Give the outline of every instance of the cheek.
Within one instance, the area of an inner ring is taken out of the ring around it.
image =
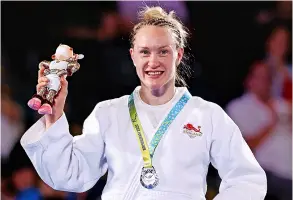
[[[140,68],[144,65],[146,65],[144,64],[148,61],[147,60],[146,58],[143,58],[138,55],[134,55],[133,58],[133,64],[134,64],[136,68]]]
[[[169,71],[171,72],[169,73],[175,73],[176,69],[176,60],[173,58],[169,58],[164,61],[164,65],[168,70]]]
[[[143,78],[144,72],[143,67],[144,65],[140,63],[136,63],[135,69],[138,76],[138,77]]]
[[[140,76],[142,75],[142,71],[141,66],[140,68],[137,64],[136,69],[136,71],[139,77]]]

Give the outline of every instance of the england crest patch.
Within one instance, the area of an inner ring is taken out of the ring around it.
[[[185,125],[184,124],[183,131],[186,135],[187,133],[189,137],[192,138],[196,137],[197,136],[202,136],[202,133],[200,129],[201,129],[201,126],[198,126],[197,128],[192,125],[192,124],[189,123]]]

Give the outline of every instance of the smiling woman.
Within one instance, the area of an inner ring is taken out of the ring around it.
[[[169,101],[174,94],[175,90],[175,81],[181,85],[186,86],[185,80],[180,76],[179,67],[183,57],[188,34],[186,29],[176,18],[174,11],[173,11],[168,14],[160,7],[153,7],[151,8],[147,7],[139,13],[140,22],[135,26],[131,35],[131,46],[130,53],[134,63],[136,70],[141,82],[142,87],[140,93],[143,100],[151,104],[163,104]],[[155,98],[149,99],[146,97],[160,97],[160,99]],[[148,95],[147,93],[152,93],[152,95]]]
[[[178,74],[178,70],[184,56],[187,33],[184,27],[176,18],[174,12],[167,13],[160,7],[146,7],[140,14],[140,21],[134,28],[131,38],[131,44],[130,53],[141,83],[131,94],[98,103],[92,112],[84,122],[83,135],[72,137],[69,131],[66,117],[63,111],[68,87],[67,80],[63,79],[62,86],[54,107],[52,115],[46,115],[34,124],[22,137],[21,143],[41,177],[47,184],[57,190],[80,192],[88,190],[108,171],[107,182],[102,195],[102,200],[147,200],[152,199],[161,200],[165,199],[172,200],[205,200],[207,171],[210,163],[218,170],[220,176],[223,180],[221,184],[220,192],[214,200],[228,200],[232,199],[243,200],[263,200],[266,193],[266,177],[243,138],[239,129],[223,110],[216,104],[191,95],[186,87],[175,87],[176,80],[185,86],[185,82]],[[43,73],[41,68],[39,75]]]

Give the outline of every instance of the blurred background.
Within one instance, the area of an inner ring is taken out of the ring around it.
[[[182,22],[190,29],[191,35],[186,52],[190,55],[188,63],[192,71],[192,76],[187,82],[191,93],[218,104],[227,111],[228,115],[235,121],[259,162],[266,171],[268,178],[268,194],[265,200],[292,200],[292,50],[292,1],[246,2],[210,2],[161,1],[79,2],[11,2],[1,1],[1,147],[1,199],[67,199],[94,200],[99,199],[106,180],[106,174],[90,191],[80,194],[68,193],[52,190],[39,178],[19,143],[20,136],[41,116],[27,106],[27,102],[36,91],[38,63],[43,60],[50,60],[58,45],[62,43],[73,46],[75,53],[85,54],[85,58],[79,62],[81,66],[80,70],[69,78],[69,93],[66,106],[66,112],[70,125],[71,133],[78,136],[81,132],[83,122],[98,102],[131,93],[139,82],[129,55],[129,34],[136,20],[137,11],[145,5],[159,5],[168,10],[175,10]],[[208,185],[207,200],[212,199],[218,192],[220,181],[217,171],[211,165],[207,179]]]

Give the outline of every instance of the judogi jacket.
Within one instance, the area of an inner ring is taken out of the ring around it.
[[[244,140],[238,127],[228,116],[221,107],[214,103],[206,101],[199,97],[193,96],[187,103],[172,123],[162,138],[155,151],[152,161],[159,178],[159,184],[153,189],[145,189],[140,183],[140,178],[143,161],[139,145],[131,121],[128,108],[128,95],[119,98],[105,101],[98,103],[84,122],[82,135],[73,137],[69,131],[69,126],[65,114],[46,130],[44,117],[40,118],[34,125],[28,129],[21,139],[21,144],[43,181],[56,190],[75,192],[83,192],[89,190],[108,170],[107,182],[102,195],[102,200],[205,200],[206,187],[206,177],[210,162],[217,169],[222,180],[218,194],[214,200],[259,200],[264,199],[267,189],[265,172],[258,163]],[[139,94],[140,85],[134,90],[134,100],[141,123],[148,142],[149,143],[159,126],[153,127],[148,115],[147,108],[157,110],[148,104],[143,106]],[[184,93],[189,91],[183,87],[178,89],[172,100],[168,103],[168,107],[162,120]]]

